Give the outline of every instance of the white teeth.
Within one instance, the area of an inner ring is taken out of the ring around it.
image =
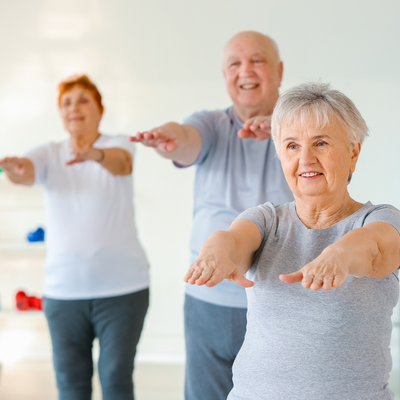
[[[250,89],[254,88],[258,86],[258,84],[249,84],[245,85],[241,85],[240,87],[243,89]]]
[[[300,175],[306,177],[311,177],[319,175],[319,173],[315,173],[317,172],[313,173],[305,173]]]

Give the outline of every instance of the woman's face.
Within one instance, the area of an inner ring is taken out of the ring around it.
[[[78,133],[80,134],[96,132],[97,134],[99,124],[102,116],[98,105],[90,91],[80,86],[76,85],[70,90],[62,95],[60,105],[60,114],[62,118],[65,129],[71,133]]]
[[[332,115],[330,124],[322,129],[316,129],[316,121],[314,117],[310,118],[303,126],[295,123],[289,126],[282,127],[280,135],[280,157],[284,173],[288,183],[294,195],[299,198],[319,196],[331,196],[347,190],[347,181],[350,172],[354,172],[361,146],[360,144],[353,146],[349,144],[346,132],[339,120]]]

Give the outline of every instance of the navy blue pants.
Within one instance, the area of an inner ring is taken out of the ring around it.
[[[185,301],[185,330],[186,352],[185,391],[185,400],[225,400],[233,387],[232,378],[232,365],[242,345],[246,330],[246,309],[220,306],[204,302],[186,294]]]
[[[134,400],[133,377],[134,359],[148,306],[149,298],[149,289],[141,291],[121,296],[84,300],[66,300],[44,299],[44,309],[50,332],[53,350],[53,361],[59,395],[59,400],[90,400],[92,395],[92,377],[93,373],[92,346],[95,337],[99,338],[100,354],[98,365],[98,370],[104,400]]]

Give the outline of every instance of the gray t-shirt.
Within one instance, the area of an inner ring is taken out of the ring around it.
[[[307,229],[297,216],[294,202],[278,206],[268,203],[248,210],[239,215],[237,219],[248,219],[258,226],[263,242],[254,257],[254,263],[246,276],[255,282],[253,288],[246,289],[248,300],[247,331],[243,345],[235,361],[233,368],[234,387],[228,397],[229,400],[372,400],[394,399],[387,383],[392,365],[389,346],[392,327],[391,314],[398,300],[399,290],[398,270],[384,279],[349,277],[339,289],[313,291],[302,287],[301,283],[285,284],[279,280],[279,275],[293,273],[317,257],[327,247],[352,230],[376,221],[388,222],[400,232],[400,211],[389,205],[375,206],[368,202],[360,209],[345,219],[326,229]]]
[[[238,137],[238,130],[244,126],[231,106],[227,109],[222,110],[197,112],[184,120],[184,124],[192,125],[199,131],[202,141],[202,148],[196,163],[196,175],[194,187],[194,202],[192,234],[190,240],[191,264],[197,259],[201,247],[213,232],[220,230],[226,230],[240,213],[247,209],[269,201],[275,204],[282,204],[293,200],[293,196],[285,179],[272,139],[257,141],[253,139],[242,139]],[[233,282],[225,281],[212,288],[194,285],[186,285],[186,293],[200,300],[222,306],[245,308],[247,304],[245,290]]]

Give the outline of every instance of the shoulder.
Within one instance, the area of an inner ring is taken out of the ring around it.
[[[375,205],[370,202],[368,202],[363,205],[361,209],[355,213],[359,213],[359,218],[362,219],[366,219],[370,217],[376,215],[374,216],[389,214],[396,214],[400,215],[400,211],[395,207],[389,204],[381,204]]]
[[[241,213],[236,219],[246,219],[251,221],[255,223],[259,226],[263,226],[264,227],[269,224],[273,221],[277,219],[277,213],[280,206],[275,206],[272,202],[267,202],[254,207],[250,208]]]
[[[369,202],[364,204],[362,208],[358,210],[359,214],[356,225],[361,227],[369,223],[374,222],[386,222],[400,229],[400,212],[397,208],[393,206],[388,204],[384,204],[374,205]]]

